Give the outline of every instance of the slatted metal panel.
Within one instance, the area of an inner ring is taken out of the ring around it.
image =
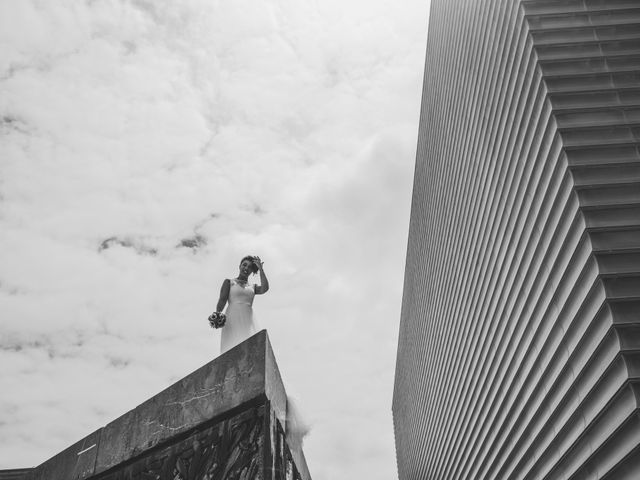
[[[636,0],[432,0],[393,405],[399,479],[555,479],[640,478],[640,73],[640,2]]]

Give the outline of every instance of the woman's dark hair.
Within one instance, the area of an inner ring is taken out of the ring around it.
[[[257,273],[259,269],[254,260],[254,256],[247,255],[241,259],[240,264],[242,264],[245,260],[249,260],[251,263],[251,270],[253,274]]]

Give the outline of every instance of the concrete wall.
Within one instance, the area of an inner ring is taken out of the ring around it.
[[[247,340],[117,419],[89,435],[26,474],[24,480],[72,480],[81,479],[134,480],[147,478],[193,480],[208,478],[260,478],[266,480],[311,480],[300,446],[288,443],[286,436],[286,395],[266,332],[262,331]]]
[[[393,407],[399,479],[553,479],[640,478],[640,419],[638,414],[640,365],[640,3],[636,0],[432,0]]]
[[[29,468],[24,468],[20,469],[12,469],[0,470],[0,480],[22,480],[27,473],[32,470]]]

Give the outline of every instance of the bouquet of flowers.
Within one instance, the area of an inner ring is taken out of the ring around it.
[[[226,316],[224,313],[220,312],[213,312],[208,318],[209,323],[212,328],[222,328],[225,324],[226,320]]]

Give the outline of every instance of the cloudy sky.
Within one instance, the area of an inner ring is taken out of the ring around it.
[[[205,318],[213,310],[222,279],[235,276],[240,258],[246,254],[261,255],[273,288],[253,305],[261,327],[268,329],[281,372],[313,428],[304,445],[314,480],[397,478],[390,411],[428,15],[428,0],[264,0],[185,0],[166,2],[151,0],[0,0],[0,468],[34,466],[130,409],[218,355],[219,333],[210,330]]]

